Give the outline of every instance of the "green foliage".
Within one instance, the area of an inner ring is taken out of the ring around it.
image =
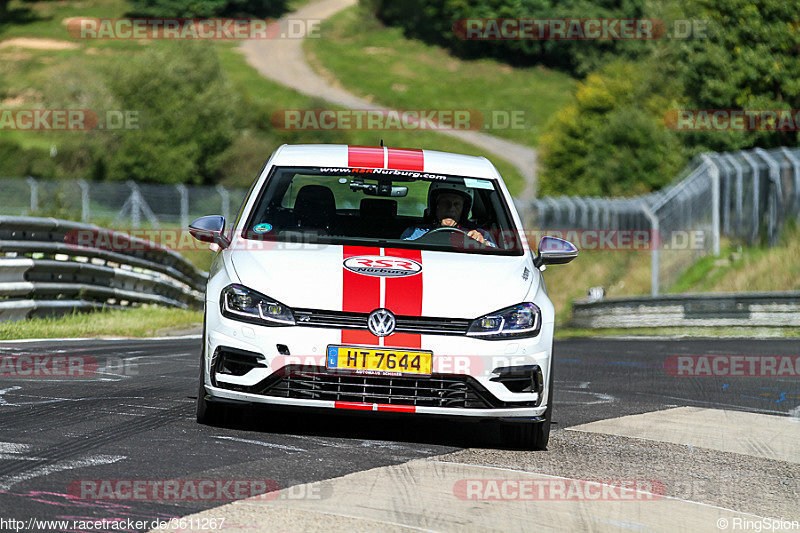
[[[648,192],[670,182],[688,159],[676,133],[665,128],[662,111],[671,104],[663,94],[670,83],[661,76],[655,76],[639,63],[620,62],[609,64],[600,71],[592,74],[577,88],[573,100],[552,119],[542,137],[540,158],[543,168],[540,177],[540,195],[560,195],[625,196]]]
[[[796,0],[731,0],[724,2],[713,0],[679,0],[686,17],[707,21],[707,38],[673,42],[672,51],[679,79],[689,100],[689,107],[701,109],[754,109],[759,110],[800,109],[800,27],[798,23],[798,5]],[[686,135],[688,144],[706,149],[719,150],[745,149],[757,146],[768,148],[784,145],[796,145],[798,140],[796,132],[707,132]]]
[[[167,183],[200,183],[213,181],[216,169],[215,158],[231,144],[235,134],[237,101],[236,94],[223,74],[215,51],[209,43],[181,42],[179,52],[173,47],[150,47],[131,61],[117,68],[110,82],[121,109],[139,111],[140,119],[139,129],[122,131],[119,135],[119,148],[109,164],[108,177],[113,180],[131,179]]]
[[[52,177],[55,172],[55,165],[45,150],[33,148],[22,148],[15,142],[11,140],[0,138],[0,177],[12,177],[33,176]]]
[[[538,19],[559,18],[620,18],[624,19],[645,18],[645,0],[604,0],[600,1],[578,0],[495,0],[491,2],[480,0],[406,0],[399,2],[388,0],[360,0],[386,24],[401,26],[407,35],[448,47],[462,57],[492,57],[514,64],[541,64],[584,75],[611,59],[636,59],[647,51],[647,42],[632,40],[465,40],[453,31],[454,23],[460,19],[491,18],[534,18]]]
[[[286,9],[286,0],[131,0],[130,15],[140,17],[163,18],[175,17],[190,18],[208,18],[218,16],[243,16],[276,17],[282,14]]]

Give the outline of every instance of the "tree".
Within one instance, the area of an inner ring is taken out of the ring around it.
[[[702,20],[707,23],[706,37],[672,42],[673,61],[692,109],[749,109],[753,110],[800,109],[800,29],[797,0],[731,0],[724,2],[713,0],[682,0],[683,9],[687,18]],[[795,132],[706,132],[686,135],[686,142],[692,145],[717,150],[730,150],[754,147],[771,147],[796,144],[799,140]]]
[[[663,119],[664,110],[672,106],[669,96],[669,82],[647,70],[642,63],[615,62],[590,75],[576,89],[573,101],[555,115],[548,125],[540,145],[542,166],[539,191],[542,196],[553,195],[626,196],[648,192],[670,182],[688,159],[677,134],[667,129]]]
[[[200,183],[213,181],[217,163],[216,159],[231,143],[234,137],[238,107],[237,94],[230,86],[223,74],[215,51],[209,43],[188,42],[159,46],[153,45],[135,59],[119,68],[112,80],[112,88],[122,109],[138,111],[139,115],[139,129],[126,130],[119,133],[119,148],[110,163],[109,178],[119,180],[134,179],[167,183]],[[181,53],[175,53],[175,46],[181,46]]]

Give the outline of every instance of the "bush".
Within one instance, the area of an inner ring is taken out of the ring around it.
[[[663,94],[668,91],[669,83],[654,75],[639,63],[620,62],[610,64],[600,71],[592,74],[577,87],[573,101],[552,118],[541,140],[540,195],[555,195],[626,196],[648,192],[666,184],[674,178],[689,158],[677,134],[667,129],[664,124],[663,113],[671,101]]]
[[[121,109],[139,111],[140,129],[119,132],[119,148],[110,163],[108,174],[110,179],[117,180],[131,179],[167,183],[206,183],[214,181],[217,155],[223,152],[234,139],[238,105],[237,95],[224,76],[214,49],[207,43],[188,42],[184,43],[172,43],[168,46],[152,46],[123,67],[118,68],[111,83]]]
[[[46,150],[31,148],[23,148],[12,140],[0,138],[0,177],[23,177],[27,176],[48,178],[52,178],[56,172],[55,165]]]

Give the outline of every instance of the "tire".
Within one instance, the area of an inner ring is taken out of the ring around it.
[[[506,444],[518,449],[533,450],[546,450],[549,440],[553,407],[553,362],[551,357],[551,361],[550,376],[548,382],[548,389],[547,406],[544,416],[544,421],[540,422],[532,422],[526,423],[510,422],[506,423],[505,432],[505,439]]]
[[[207,393],[205,388],[204,381],[205,350],[206,346],[205,324],[204,323],[202,339],[204,344],[201,350],[199,385],[196,404],[196,420],[199,424],[214,426],[223,426],[228,422],[231,416],[230,408],[227,406],[211,402],[206,397]]]

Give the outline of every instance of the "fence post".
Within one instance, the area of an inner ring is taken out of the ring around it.
[[[754,211],[753,216],[753,229],[750,240],[753,244],[758,240],[758,236],[760,224],[759,201],[760,201],[760,168],[750,154],[744,151],[740,151],[739,153],[752,169],[753,185],[753,207]]]
[[[755,148],[753,151],[766,163],[769,169],[768,177],[774,186],[768,195],[768,230],[770,245],[776,245],[779,236],[783,207],[783,194],[780,177],[780,164],[765,150],[761,148]]]
[[[655,212],[643,201],[640,204],[643,212],[650,222],[651,228],[651,296],[658,296],[659,292],[659,274],[660,248],[661,244],[659,220]]]
[[[734,169],[736,174],[736,199],[735,203],[736,205],[737,221],[736,226],[737,236],[741,236],[743,221],[743,169],[741,165],[732,154],[728,153],[727,154],[723,154]]]
[[[80,179],[76,181],[81,190],[81,218],[82,222],[88,222],[90,218],[89,188],[88,183],[84,180]]]
[[[702,154],[701,157],[709,165],[709,176],[711,181],[712,193],[712,241],[713,253],[716,257],[720,255],[720,176],[719,169],[712,159],[708,154]]]
[[[221,198],[221,207],[222,215],[230,224],[230,195],[228,191],[224,186],[220,185],[216,185],[216,190]]]
[[[180,197],[180,220],[181,228],[187,228],[189,223],[188,216],[188,187],[184,184],[175,185]]]
[[[36,180],[32,177],[28,176],[26,180],[30,188],[30,209],[32,215],[38,211],[38,184]]]
[[[783,146],[781,149],[787,159],[791,162],[794,172],[794,188],[795,198],[793,208],[796,214],[800,209],[800,159],[789,149]]]

